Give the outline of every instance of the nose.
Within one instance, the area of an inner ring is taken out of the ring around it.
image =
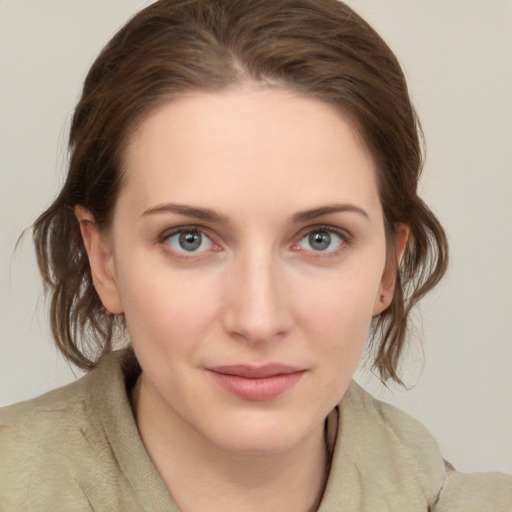
[[[292,314],[290,308],[290,295],[284,274],[284,270],[274,255],[261,253],[241,255],[235,259],[229,273],[225,292],[224,315],[224,327],[230,335],[251,343],[261,343],[275,341],[285,336],[290,331],[292,324]]]

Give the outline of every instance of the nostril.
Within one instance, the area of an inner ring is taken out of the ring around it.
[[[249,342],[254,343],[260,343],[279,339],[286,335],[289,328],[288,314],[284,305],[279,303],[275,300],[263,300],[260,296],[259,300],[253,297],[242,299],[240,296],[228,305],[224,314],[224,321],[226,330],[232,335],[244,339]]]

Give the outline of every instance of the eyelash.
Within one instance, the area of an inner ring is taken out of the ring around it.
[[[298,241],[294,242],[291,247],[293,251],[300,252],[305,251],[317,257],[329,257],[336,256],[349,248],[353,242],[353,238],[346,230],[327,225],[317,225],[307,227],[301,231]],[[211,249],[196,251],[177,250],[172,248],[169,243],[169,239],[177,235],[189,233],[196,233],[207,239],[213,248],[214,252],[218,252],[222,250],[221,246],[215,243],[212,237],[206,229],[198,225],[188,225],[174,228],[164,231],[158,239],[158,243],[166,248],[164,249],[173,253],[172,254],[182,258],[191,259]],[[330,250],[324,250],[303,249],[298,246],[308,237],[315,233],[323,233],[339,237],[341,241],[338,247]]]
[[[214,251],[220,251],[220,246],[214,242],[211,235],[203,228],[197,225],[189,225],[187,226],[182,226],[168,230],[162,233],[158,240],[158,243],[163,246],[166,250],[179,257],[188,259],[196,257],[206,251],[195,251],[177,250],[172,248],[169,243],[169,241],[173,236],[191,233],[199,234],[207,240],[208,240],[211,245],[214,249]]]
[[[353,244],[353,237],[346,230],[327,225],[317,225],[313,226],[310,226],[303,230],[298,241],[293,244],[292,248],[297,251],[301,251],[304,250],[298,247],[305,239],[315,233],[324,233],[337,236],[340,240],[339,246],[333,249],[322,251],[323,250],[304,249],[309,253],[313,254],[316,257],[331,257],[336,256],[348,249]]]

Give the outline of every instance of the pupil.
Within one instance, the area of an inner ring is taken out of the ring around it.
[[[193,251],[197,249],[201,245],[202,239],[202,235],[199,233],[189,232],[180,234],[179,241],[180,245],[184,250],[189,251]]]
[[[329,233],[323,232],[317,232],[309,234],[309,241],[312,247],[317,250],[324,250],[329,247],[331,241],[331,237]]]

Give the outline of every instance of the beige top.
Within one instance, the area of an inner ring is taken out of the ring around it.
[[[107,511],[140,512],[179,511],[147,453],[140,438],[131,410],[126,389],[132,386],[140,370],[125,350],[106,356],[98,368],[76,382],[30,401],[0,409],[0,510],[4,512],[36,511],[41,512]],[[512,511],[512,477],[501,473],[481,474],[462,474],[446,469],[437,444],[421,424],[397,409],[374,399],[353,382],[340,405],[340,422],[332,464],[326,490],[319,508],[319,512],[433,511],[437,512]]]

